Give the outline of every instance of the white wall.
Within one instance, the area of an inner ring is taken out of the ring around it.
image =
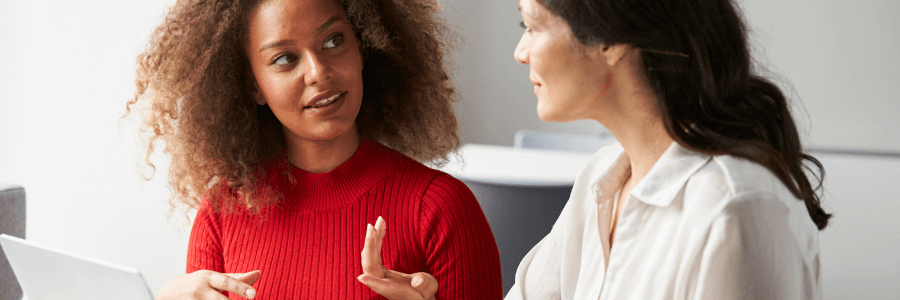
[[[27,239],[37,242],[141,269],[154,291],[170,278],[184,272],[188,228],[178,225],[179,215],[174,215],[172,221],[167,220],[168,208],[164,172],[158,173],[153,182],[144,181],[139,174],[138,154],[141,148],[133,120],[117,123],[124,112],[124,104],[134,92],[134,62],[171,0],[40,1],[0,1],[0,181],[19,184],[25,187],[27,195]]]
[[[820,235],[820,259],[822,268],[821,281],[826,299],[897,299],[900,294],[900,258],[897,254],[900,249],[900,225],[896,215],[900,210],[897,183],[900,183],[900,158],[868,157],[828,154],[817,155],[826,169],[825,192],[822,202],[826,210],[833,215],[828,227]]]
[[[755,57],[794,86],[796,93],[793,98],[804,106],[809,115],[795,114],[803,123],[807,139],[814,147],[879,150],[884,151],[900,151],[900,89],[900,0],[747,0],[741,1],[753,32]],[[795,105],[795,112],[803,107]]]

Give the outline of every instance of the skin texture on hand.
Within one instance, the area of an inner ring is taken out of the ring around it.
[[[383,218],[379,217],[374,227],[368,223],[364,246],[361,255],[363,273],[357,279],[377,293],[391,300],[433,300],[438,288],[438,282],[432,275],[422,272],[410,274],[389,270],[382,264],[381,255],[382,242],[386,231],[386,224]]]
[[[248,299],[253,299],[256,295],[256,291],[251,285],[260,279],[261,275],[260,270],[244,273],[222,273],[206,270],[202,270],[180,276],[171,280],[164,285],[157,296],[156,300],[195,299],[214,299],[229,300],[222,292],[226,291],[234,293]]]

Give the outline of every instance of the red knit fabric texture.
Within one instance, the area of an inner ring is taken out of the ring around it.
[[[388,222],[382,250],[382,261],[387,268],[405,273],[428,272],[438,280],[439,288],[435,299],[502,299],[499,252],[487,221],[478,203],[469,189],[460,181],[446,174],[429,168],[372,140],[363,139],[359,149],[349,160],[330,172],[319,174],[308,173],[290,165],[284,157],[277,159],[267,170],[267,181],[283,194],[283,200],[278,205],[263,209],[262,213],[255,215],[244,212],[216,214],[204,206],[198,211],[190,237],[186,271],[209,270],[225,273],[241,273],[261,269],[261,279],[253,285],[258,290],[256,299],[385,299],[355,279],[362,273],[360,256],[368,223],[374,224],[379,215]],[[231,299],[244,299],[234,294],[227,293]]]

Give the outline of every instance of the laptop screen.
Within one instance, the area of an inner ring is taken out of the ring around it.
[[[153,295],[140,272],[135,269],[43,246],[15,237],[3,234],[0,237],[0,244],[25,295],[28,300],[63,299],[83,300],[92,299],[118,299],[153,300]]]

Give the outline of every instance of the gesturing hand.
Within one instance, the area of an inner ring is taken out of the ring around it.
[[[391,300],[435,300],[434,296],[438,288],[438,282],[432,275],[423,272],[408,274],[390,270],[383,266],[381,258],[382,241],[386,231],[386,225],[384,219],[379,217],[374,227],[368,223],[364,247],[361,254],[362,267],[364,273],[358,277],[358,280],[379,294]]]
[[[205,270],[202,270],[180,276],[171,280],[164,285],[157,296],[157,300],[180,299],[219,299],[226,300],[229,298],[222,294],[222,291],[228,291],[249,299],[253,299],[256,295],[256,291],[251,285],[260,279],[261,273],[259,270],[246,273],[230,273],[226,274]]]

